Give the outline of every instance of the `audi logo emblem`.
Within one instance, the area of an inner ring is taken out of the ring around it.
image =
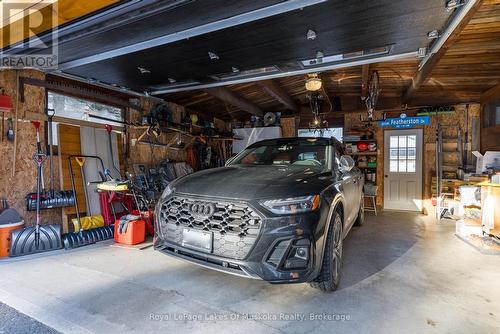
[[[211,203],[195,202],[190,206],[189,211],[192,215],[198,218],[210,218],[215,212],[215,205]]]

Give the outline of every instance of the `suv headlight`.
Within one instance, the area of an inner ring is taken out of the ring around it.
[[[173,187],[169,184],[164,190],[160,198],[161,201],[165,199],[170,195],[173,193]]]
[[[310,196],[296,197],[283,199],[269,200],[263,200],[259,202],[259,203],[273,213],[276,214],[293,214],[298,213],[309,212],[314,210],[318,208],[320,200],[320,195],[312,195]]]

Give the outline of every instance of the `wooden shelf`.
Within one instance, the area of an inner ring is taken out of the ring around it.
[[[376,139],[368,139],[366,140],[343,140],[344,143],[351,143],[366,142],[376,142]]]
[[[377,154],[377,152],[355,152],[353,153],[347,153],[347,155],[360,156],[376,156]]]

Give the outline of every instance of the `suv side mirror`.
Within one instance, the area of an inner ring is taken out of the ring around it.
[[[347,155],[343,155],[340,159],[339,168],[340,172],[345,173],[351,171],[355,164],[355,162],[351,156]]]

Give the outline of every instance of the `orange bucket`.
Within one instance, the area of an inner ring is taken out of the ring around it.
[[[0,225],[0,258],[3,257],[9,256],[9,252],[10,248],[11,240],[10,241],[11,235],[11,231],[18,229],[20,229],[24,227],[24,222],[22,221],[20,222],[8,224],[4,224]]]

